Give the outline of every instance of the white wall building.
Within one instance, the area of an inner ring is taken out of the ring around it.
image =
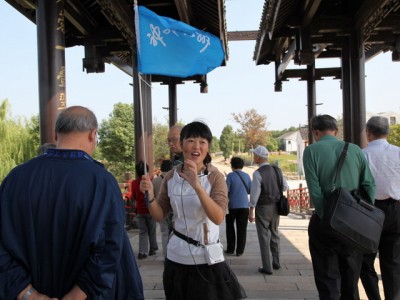
[[[286,152],[296,152],[298,149],[297,144],[297,140],[299,133],[299,131],[292,131],[294,132],[289,132],[282,135],[277,138],[277,139],[280,143],[281,146],[282,144],[282,150]]]
[[[382,116],[388,118],[390,126],[391,125],[395,125],[400,124],[400,114],[395,112],[389,111],[390,112],[385,112],[375,113],[367,112],[366,115],[366,120],[368,121],[369,118],[373,116]]]

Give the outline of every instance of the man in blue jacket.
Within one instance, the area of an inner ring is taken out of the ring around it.
[[[113,176],[99,163],[91,157],[97,144],[97,121],[95,115],[88,109],[78,106],[73,106],[62,111],[57,118],[55,131],[57,144],[57,149],[49,149],[43,154],[13,169],[4,180],[0,188],[0,299],[74,299],[143,299],[142,282],[124,225],[124,210],[122,196],[117,183]]]

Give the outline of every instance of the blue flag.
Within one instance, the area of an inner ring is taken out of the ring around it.
[[[186,77],[194,75],[203,75],[220,66],[223,61],[225,55],[220,39],[211,34],[195,28],[185,23],[166,17],[162,17],[142,6],[134,6],[138,8],[135,13],[138,56],[138,71],[143,74],[154,74],[179,77]]]

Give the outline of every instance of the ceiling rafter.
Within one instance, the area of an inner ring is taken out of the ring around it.
[[[177,10],[181,20],[182,21],[188,24],[191,24],[192,19],[193,15],[192,9],[188,0],[174,0]]]
[[[88,47],[87,55],[93,55],[97,63],[101,61],[112,63],[125,72],[132,74],[132,65],[133,51],[135,51],[136,39],[134,28],[133,0],[64,0],[65,30],[65,43],[66,47],[81,45]],[[205,29],[217,36],[224,42],[223,46],[226,54],[228,50],[224,0],[138,0],[138,4],[149,8],[159,15],[183,21],[201,29]],[[34,23],[36,23],[36,0],[4,0]],[[87,62],[91,61],[92,57],[88,57]],[[194,25],[200,24],[201,28]],[[228,54],[224,58],[228,59]],[[223,65],[226,63],[224,59]]]

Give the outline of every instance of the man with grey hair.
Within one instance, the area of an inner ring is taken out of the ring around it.
[[[372,173],[375,179],[376,187],[375,206],[379,208],[385,212],[385,220],[379,246],[379,258],[385,299],[400,299],[400,201],[400,147],[389,144],[387,138],[390,129],[388,118],[380,116],[373,116],[367,121],[366,128],[366,134],[368,145],[363,151],[369,164]],[[378,284],[378,277],[374,267],[374,261],[377,253],[364,255],[363,263],[360,277],[368,297],[371,300],[380,299]]]
[[[260,145],[250,151],[254,154],[253,161],[260,166],[253,174],[253,178],[251,183],[250,198],[250,203],[249,222],[256,222],[256,227],[260,248],[262,265],[258,270],[261,274],[272,275],[274,270],[281,269],[280,260],[280,238],[278,230],[280,217],[277,210],[277,203],[280,197],[279,182],[282,182],[282,190],[288,190],[288,185],[279,168],[275,166],[271,166],[268,161],[269,152],[265,147]],[[279,179],[276,174],[280,177]]]
[[[182,129],[182,126],[178,125],[174,125],[172,126],[171,126],[168,132],[167,138],[167,142],[168,146],[169,147],[172,154],[172,159],[171,159],[173,166],[174,167],[175,167],[183,163],[183,155],[181,145],[180,137],[180,133]]]
[[[141,279],[129,240],[124,228],[124,208],[121,192],[115,179],[102,165],[91,157],[97,145],[97,119],[89,109],[79,106],[73,106],[62,111],[57,118],[55,126],[56,149],[47,149],[45,153],[13,169],[3,181],[0,188],[0,299],[59,299],[68,300],[91,299],[143,299],[143,291]]]

